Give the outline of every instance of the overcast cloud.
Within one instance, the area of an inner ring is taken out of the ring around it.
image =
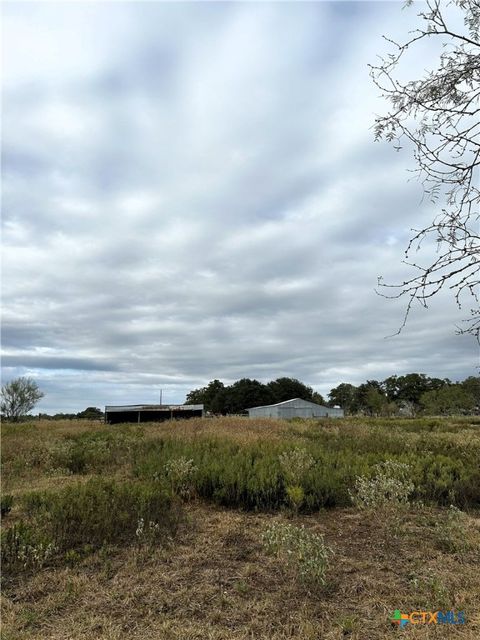
[[[371,127],[375,113],[386,108],[369,78],[367,65],[387,49],[380,35],[402,36],[415,22],[415,9],[401,11],[402,3],[338,2],[299,3],[5,3],[3,25],[3,381],[25,374],[35,378],[46,395],[37,409],[49,412],[81,410],[88,406],[157,401],[160,387],[165,401],[182,403],[188,391],[218,377],[228,383],[245,376],[266,381],[281,376],[295,376],[325,395],[335,385],[415,371],[456,380],[477,373],[474,340],[453,333],[463,316],[447,295],[434,300],[430,310],[416,309],[402,335],[386,340],[401,325],[404,302],[383,300],[374,291],[378,274],[393,282],[403,278],[402,255],[412,226],[421,226],[434,216],[417,183],[408,181],[411,155],[374,142]],[[427,48],[406,73],[418,74],[437,53]]]

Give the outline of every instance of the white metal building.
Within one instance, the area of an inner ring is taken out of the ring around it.
[[[283,418],[293,418],[297,417],[302,418],[333,417],[343,417],[344,413],[343,409],[326,407],[315,403],[298,398],[288,400],[275,404],[255,407],[247,409],[250,418],[264,417]]]

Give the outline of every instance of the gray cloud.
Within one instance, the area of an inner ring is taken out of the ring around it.
[[[7,5],[4,16],[5,48],[3,176],[3,376],[33,375],[46,392],[41,410],[76,410],[105,403],[155,401],[160,385],[170,401],[182,401],[187,391],[217,376],[228,382],[244,376],[269,379],[282,375],[296,376],[325,393],[341,381],[356,382],[414,370],[455,379],[474,373],[473,344],[453,334],[461,315],[447,296],[440,296],[430,311],[416,310],[406,330],[398,337],[386,340],[402,323],[403,303],[383,300],[373,292],[378,274],[396,282],[406,274],[400,262],[410,228],[431,219],[433,206],[422,202],[420,186],[407,182],[408,152],[399,154],[372,141],[373,112],[385,109],[369,79],[366,66],[382,48],[381,33],[401,34],[411,27],[412,14],[384,3],[321,3],[296,4],[158,3],[100,5]]]

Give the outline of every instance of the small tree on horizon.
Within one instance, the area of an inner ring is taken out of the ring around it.
[[[10,421],[17,422],[21,416],[27,415],[35,406],[40,399],[44,397],[44,393],[40,390],[37,384],[33,379],[26,377],[19,377],[2,386],[1,391],[1,412],[5,419]]]

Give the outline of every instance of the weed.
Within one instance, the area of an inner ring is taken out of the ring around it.
[[[469,546],[467,526],[467,515],[456,507],[451,504],[447,513],[438,519],[435,524],[435,532],[437,543],[440,549],[449,553],[456,553],[468,551]]]
[[[374,466],[375,473],[372,477],[364,476],[360,476],[356,478],[354,490],[350,493],[353,504],[361,509],[376,509],[388,506],[396,506],[408,503],[409,497],[414,490],[414,486],[409,478],[410,470],[409,465],[391,460],[387,460]]]
[[[124,483],[120,484],[110,481],[95,479],[86,483],[70,486],[58,492],[29,493],[24,499],[26,510],[31,520],[30,524],[21,522],[6,530],[2,538],[2,558],[6,569],[20,564],[24,567],[40,567],[58,551],[68,564],[78,561],[77,555],[101,547],[105,544],[120,545],[132,544],[139,537],[137,533],[140,521],[149,523],[146,538],[151,543],[169,539],[176,530],[181,516],[179,506],[163,488],[157,484]]]
[[[288,486],[286,489],[286,493],[289,501],[292,507],[297,514],[300,508],[304,501],[305,494],[304,489],[300,486],[296,485],[294,486]]]
[[[11,568],[18,567],[29,568],[41,568],[51,559],[57,550],[55,543],[36,528],[20,521],[2,532],[1,543],[1,554],[2,564],[4,568]]]
[[[313,466],[315,461],[313,457],[303,448],[297,447],[292,450],[285,451],[279,455],[279,460],[280,466],[285,478],[290,485],[300,485],[306,474]]]
[[[165,465],[165,473],[173,494],[180,496],[183,499],[188,499],[192,496],[194,488],[194,475],[198,470],[194,463],[193,459],[188,459],[185,457],[180,457],[169,460]]]
[[[304,528],[304,526],[299,527],[291,524],[286,524],[277,522],[267,528],[262,537],[262,541],[267,552],[283,559],[287,565],[294,568],[302,580],[314,584],[321,585],[325,584],[325,576],[332,550],[326,545],[322,535],[313,533]]]

